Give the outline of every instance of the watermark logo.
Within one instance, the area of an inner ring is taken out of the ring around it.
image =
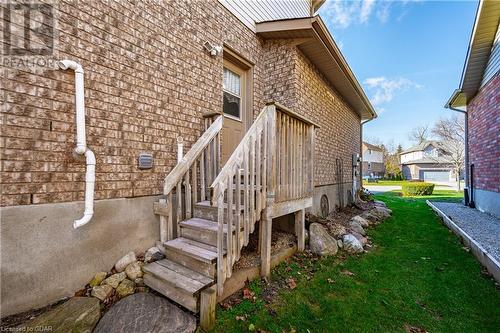
[[[1,5],[3,22],[3,46],[2,63],[7,67],[19,68],[22,67],[49,67],[55,55],[57,36],[56,21],[56,10],[54,4],[50,3],[30,2],[6,2]]]

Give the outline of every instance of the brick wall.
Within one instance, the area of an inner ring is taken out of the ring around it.
[[[57,59],[67,58],[80,62],[85,70],[85,94],[88,146],[95,152],[97,161],[95,199],[102,199],[161,194],[163,179],[176,163],[176,136],[182,136],[188,149],[202,133],[202,113],[221,110],[223,57],[211,58],[203,48],[204,41],[228,46],[254,65],[254,115],[258,114],[267,100],[277,100],[321,125],[317,135],[315,178],[317,185],[337,182],[334,172],[336,157],[343,160],[345,182],[351,179],[351,154],[360,152],[360,119],[328,85],[322,76],[295,47],[282,41],[272,43],[262,41],[215,0],[155,2],[155,7],[147,3],[62,1],[58,3],[58,22]],[[2,159],[2,206],[83,200],[85,162],[73,155],[75,135],[74,88],[73,71],[16,69],[2,64],[3,102],[1,139]],[[137,157],[140,152],[153,153],[154,169],[138,170]]]
[[[467,107],[468,114],[469,148],[469,159],[471,164],[474,164],[474,187],[479,189],[497,192],[500,192],[500,106],[500,76],[498,74],[485,85]]]
[[[316,131],[315,168],[315,184],[320,186],[344,182],[352,182],[352,154],[360,154],[361,135],[360,117],[354,112],[322,75],[301,52],[297,47],[280,41],[271,41],[267,43],[271,54],[268,66],[268,83],[266,87],[266,98],[275,100],[308,118],[321,127]],[[337,158],[342,163],[342,177],[336,173],[336,162]]]

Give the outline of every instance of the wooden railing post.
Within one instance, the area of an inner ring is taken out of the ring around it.
[[[267,108],[267,117],[265,125],[267,128],[267,154],[266,158],[267,166],[266,170],[267,186],[267,194],[266,207],[262,213],[260,226],[262,229],[260,234],[261,264],[261,276],[269,276],[271,268],[271,245],[272,219],[268,212],[268,208],[271,207],[275,199],[276,193],[276,180],[277,176],[276,165],[276,159],[277,157],[275,152],[276,148],[276,109],[275,105],[269,105]]]
[[[315,144],[315,127],[314,125],[310,125],[309,132],[309,144],[307,148],[309,149],[308,154],[309,161],[308,184],[308,194],[312,196],[314,188],[314,166]]]

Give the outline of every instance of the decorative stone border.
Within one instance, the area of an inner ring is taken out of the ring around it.
[[[486,267],[487,269],[493,276],[498,283],[500,283],[500,263],[477,242],[473,239],[463,230],[458,226],[443,212],[428,200],[426,200],[427,205],[433,209],[442,219],[448,228],[454,232],[457,235],[461,237],[465,245],[469,247],[472,251],[472,252],[482,265]]]

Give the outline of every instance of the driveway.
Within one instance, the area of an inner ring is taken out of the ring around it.
[[[387,192],[395,190],[401,190],[401,186],[396,185],[386,186],[369,185],[365,185],[364,188],[368,189],[370,192],[374,193],[374,194]]]

